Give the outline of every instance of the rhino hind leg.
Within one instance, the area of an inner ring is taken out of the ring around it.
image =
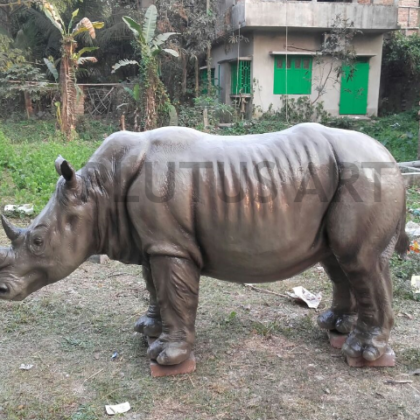
[[[346,341],[342,349],[345,354],[350,357],[362,357],[369,361],[374,361],[380,357],[385,353],[391,329],[394,322],[392,307],[392,284],[388,260],[386,262],[373,267],[370,272],[363,269],[359,271],[350,272],[349,277],[353,280],[355,287],[355,293],[359,308],[359,318],[355,328]]]
[[[159,306],[158,304],[156,292],[150,268],[145,265],[143,267],[143,276],[145,280],[147,289],[149,293],[150,297],[150,304],[148,310],[145,315],[139,318],[135,325],[134,330],[140,333],[142,333],[146,336],[155,338],[159,336],[162,332],[162,324]]]
[[[378,235],[373,234],[379,231],[374,229],[372,234],[364,234],[362,243],[358,242],[357,247],[353,247],[351,242],[344,243],[341,239],[332,242],[341,267],[349,280],[351,290],[354,295],[357,304],[358,318],[355,327],[348,337],[342,348],[345,355],[353,358],[362,357],[366,360],[373,361],[385,354],[390,333],[394,320],[392,306],[392,283],[389,268],[389,260],[394,250],[399,234],[395,234],[391,241],[384,247],[378,243]],[[382,248],[383,252],[377,251]]]
[[[351,332],[357,320],[357,311],[355,299],[350,287],[349,279],[340,266],[335,256],[331,255],[321,263],[333,284],[333,296],[331,308],[319,315],[317,321],[319,326],[324,329],[332,330],[336,330],[341,333],[346,334]]]
[[[161,256],[151,256],[150,261],[151,269],[162,320],[162,332],[156,341],[152,343],[148,350],[148,356],[162,365],[176,365],[189,358],[195,340],[195,322],[198,303],[199,279],[200,273],[199,269],[192,261],[181,258]]]

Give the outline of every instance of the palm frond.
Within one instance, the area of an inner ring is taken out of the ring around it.
[[[115,73],[116,71],[122,67],[129,65],[135,65],[139,66],[139,64],[136,60],[132,60],[124,59],[125,60],[121,60],[112,67],[112,72],[110,73]]]
[[[146,44],[150,45],[154,37],[156,31],[158,14],[156,6],[152,5],[147,9],[145,16],[143,31],[143,37],[146,43]]]
[[[58,72],[53,62],[52,62],[47,58],[45,58],[43,59],[49,71],[53,76],[56,81],[57,81],[59,77]]]
[[[104,22],[92,22],[87,18],[85,17],[76,25],[72,32],[72,35],[75,36],[79,35],[79,34],[84,32],[88,32],[91,38],[94,39],[96,38],[96,33],[95,29],[100,29],[104,27]]]
[[[98,61],[99,60],[95,57],[80,57],[77,61],[78,65],[82,65],[88,63],[97,63]]]
[[[172,35],[177,35],[180,33],[172,32],[166,32],[168,33],[159,34],[154,40],[154,41],[158,47],[159,46],[161,45],[169,39],[169,37],[174,36]]]
[[[63,21],[61,17],[56,10],[54,6],[50,3],[46,1],[43,1],[40,7],[47,17],[53,24],[61,33],[62,34],[64,34],[64,30],[65,26]]]
[[[77,59],[81,59],[80,58],[84,53],[88,52],[92,52],[100,48],[98,47],[84,47],[77,52],[76,57]]]
[[[142,42],[145,42],[144,33],[143,34],[144,29],[136,21],[131,18],[127,16],[122,17],[123,21],[127,26],[133,33],[137,39],[138,39]]]
[[[172,49],[163,49],[161,50],[175,57],[179,57],[179,53],[176,51]]]

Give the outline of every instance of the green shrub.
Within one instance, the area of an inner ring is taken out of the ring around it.
[[[31,203],[35,205],[35,211],[39,212],[46,204],[55,188],[58,177],[54,164],[56,157],[61,154],[77,169],[81,168],[87,161],[95,149],[99,146],[100,142],[90,143],[79,141],[66,143],[55,141],[39,143],[22,142],[21,144],[12,144],[0,130],[0,167],[5,169],[2,175],[0,190],[2,200],[8,200],[7,204],[20,204]]]
[[[181,126],[202,129],[204,128],[204,118],[203,114],[205,109],[207,109],[209,125],[211,127],[215,127],[220,123],[225,123],[235,121],[237,113],[235,107],[221,103],[217,98],[209,96],[201,96],[194,99],[194,106],[181,106],[179,109],[179,125]]]

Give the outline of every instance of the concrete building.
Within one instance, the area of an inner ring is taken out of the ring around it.
[[[221,0],[219,13],[221,17],[219,30],[221,35],[228,27],[233,35],[214,44],[212,54],[212,64],[216,84],[219,88],[220,100],[226,104],[244,97],[249,112],[259,113],[282,108],[286,95],[290,98],[308,97],[312,103],[323,102],[324,109],[334,115],[377,115],[379,94],[383,39],[386,32],[399,29],[398,22],[399,12],[397,0],[310,1],[274,0]],[[340,64],[333,56],[321,53],[323,44],[338,20],[344,20],[357,31],[351,41],[356,57],[351,78],[348,73],[348,68],[344,67],[342,75],[336,77],[335,70]]]

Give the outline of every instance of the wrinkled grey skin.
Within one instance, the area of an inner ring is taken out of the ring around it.
[[[18,230],[3,218],[3,224],[13,247],[0,249],[0,299],[20,301],[31,293],[68,275],[92,254],[107,254],[110,258],[127,263],[143,265],[144,276],[150,295],[150,309],[137,323],[135,329],[157,339],[148,350],[148,356],[162,364],[178,364],[188,357],[194,342],[194,327],[198,300],[200,274],[224,280],[245,283],[269,282],[289,278],[320,262],[334,283],[332,308],[320,315],[318,321],[320,327],[350,334],[343,349],[350,357],[362,356],[368,360],[375,360],[383,354],[393,322],[392,291],[388,262],[395,249],[404,254],[408,244],[404,231],[405,215],[405,188],[397,166],[381,171],[381,202],[374,202],[375,177],[372,170],[365,170],[347,186],[352,174],[342,163],[395,162],[387,150],[376,141],[360,133],[327,128],[317,124],[302,124],[278,133],[230,138],[214,136],[183,128],[165,128],[143,133],[120,132],[109,137],[93,155],[88,165],[76,173],[63,158],[56,159],[56,168],[61,176],[54,194],[46,207],[26,230]],[[261,162],[271,162],[274,168],[254,172],[254,166]],[[191,162],[207,162],[207,169],[191,170]],[[307,177],[309,161],[317,177]],[[314,193],[314,185],[323,188]],[[246,168],[240,174],[241,162]]]

